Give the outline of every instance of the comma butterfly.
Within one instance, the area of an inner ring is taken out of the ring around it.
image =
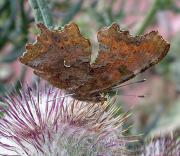
[[[132,78],[160,61],[167,53],[171,45],[165,41],[158,33],[156,30],[142,36],[138,36],[134,37],[130,35],[128,31],[120,30],[119,25],[115,23],[108,27],[104,27],[98,32],[97,37],[99,44],[99,51],[98,56],[95,62],[91,64],[91,45],[90,41],[81,35],[78,27],[75,23],[71,23],[64,26],[64,29],[60,30],[50,30],[42,24],[37,25],[41,32],[41,34],[37,37],[37,41],[33,44],[26,44],[26,52],[20,57],[20,61],[24,64],[34,69],[34,73],[44,79],[57,88],[64,89],[66,92],[71,94],[76,99],[84,101],[92,101],[97,102],[105,100],[104,94],[108,92],[111,88],[116,86]]]

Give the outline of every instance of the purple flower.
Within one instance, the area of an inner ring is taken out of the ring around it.
[[[159,137],[155,137],[149,141],[148,142],[144,147],[143,152],[144,153],[140,156],[179,156],[180,154],[180,141],[178,137],[179,136],[173,136],[173,132],[170,136],[170,133],[169,135],[165,135],[165,134]]]
[[[109,102],[101,103],[97,103],[81,102],[73,99],[67,95],[65,95],[63,91],[46,85],[38,85],[33,88],[28,86],[17,93],[15,92],[3,98],[5,104],[6,102],[7,107],[0,106],[0,110],[4,112],[3,116],[0,120],[0,155],[10,155],[33,156],[98,156],[96,155],[111,156],[120,155],[126,152],[126,143],[131,139],[122,135],[121,127],[126,120],[129,114],[123,114],[117,115],[118,109]]]

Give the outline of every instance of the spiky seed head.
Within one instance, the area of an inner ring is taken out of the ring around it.
[[[96,103],[82,102],[75,100],[68,96],[61,90],[45,85],[38,85],[33,88],[27,85],[26,89],[19,90],[19,94],[15,93],[2,98],[8,107],[0,107],[0,110],[4,112],[4,116],[0,120],[0,148],[4,148],[0,154],[10,155],[10,153],[25,156],[79,156],[86,155],[90,156],[105,155],[103,156],[126,154],[126,143],[132,140],[123,136],[121,132],[123,123],[127,120],[128,114],[114,116],[118,111],[117,107],[110,105],[110,102],[106,102],[102,104]]]

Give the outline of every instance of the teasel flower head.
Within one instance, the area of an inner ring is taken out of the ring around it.
[[[165,134],[151,138],[144,146],[143,153],[141,156],[179,156],[180,154],[180,137],[179,133],[175,132],[170,134]]]
[[[1,150],[0,154],[5,155],[36,156],[109,156],[124,155],[127,153],[126,144],[134,139],[134,137],[124,137],[122,134],[122,129],[123,123],[127,120],[129,113],[122,114],[118,115],[117,113],[119,109],[108,102],[103,103],[95,103],[83,102],[75,100],[60,90],[47,85],[36,85],[36,87],[29,87],[27,84],[27,87],[20,90],[18,94],[15,92],[2,98],[7,107],[0,107],[0,111],[4,113],[0,120],[0,146]]]

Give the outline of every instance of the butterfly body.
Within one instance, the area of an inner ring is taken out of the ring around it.
[[[38,24],[39,29],[41,30],[41,34],[37,37],[37,41],[33,44],[28,44],[26,47],[26,51],[23,56],[20,57],[20,61],[34,69],[34,73],[46,80],[58,88],[63,89],[70,94],[76,99],[84,101],[92,101],[97,102],[105,100],[104,94],[113,87],[122,83],[134,77],[139,73],[144,71],[161,60],[167,53],[170,46],[157,32],[153,31],[143,36],[132,37],[129,32],[120,30],[119,26],[115,23],[108,27],[103,28],[98,32],[97,36],[99,44],[99,51],[98,56],[94,63],[91,63],[91,50],[92,50],[90,41],[81,35],[77,25],[73,23],[64,26],[64,30],[49,30],[42,24]]]

